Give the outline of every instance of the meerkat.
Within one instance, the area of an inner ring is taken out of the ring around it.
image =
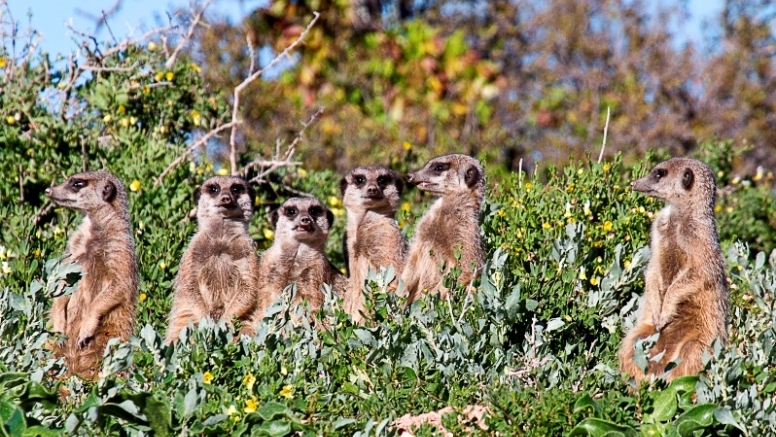
[[[209,179],[194,191],[198,229],[183,255],[175,281],[172,310],[168,320],[168,327],[165,342],[169,344],[178,341],[181,330],[190,322],[197,323],[202,317],[209,317],[217,321],[222,318],[231,323],[234,317],[246,323],[255,307],[258,296],[259,282],[259,261],[253,242],[248,233],[248,226],[253,213],[253,191],[243,178],[229,176],[217,176]],[[249,327],[241,331],[251,336],[252,332]]]
[[[138,270],[133,237],[130,228],[127,194],[120,180],[112,174],[104,171],[78,173],[71,176],[62,184],[45,189],[45,195],[58,205],[84,213],[83,220],[73,235],[69,238],[65,252],[70,255],[64,262],[76,263],[81,267],[82,275],[73,294],[55,298],[52,306],[51,317],[54,331],[64,334],[67,338],[57,349],[57,354],[64,357],[70,373],[74,373],[90,380],[96,375],[108,341],[115,337],[127,342],[134,329],[136,303],[138,298]]]
[[[324,253],[325,246],[334,216],[318,199],[295,197],[287,200],[275,211],[271,214],[270,220],[275,229],[273,245],[263,253],[260,263],[260,275],[262,279],[259,291],[258,303],[251,322],[255,326],[264,316],[270,305],[277,301],[285,287],[293,283],[297,285],[297,291],[292,305],[297,305],[304,300],[308,300],[311,311],[317,311],[323,303],[324,297],[320,287],[325,283],[330,284],[339,295],[346,288],[345,278],[327,258]]]
[[[457,265],[462,271],[457,281],[473,291],[473,283],[485,261],[480,234],[479,214],[485,193],[484,171],[479,161],[472,157],[460,154],[451,154],[432,159],[421,170],[408,174],[408,182],[438,198],[417,224],[403,271],[402,280],[409,304],[417,299],[422,292],[439,292],[442,298],[447,298],[448,290],[443,285],[443,275]],[[444,272],[440,267],[444,265]]]
[[[401,274],[407,249],[407,244],[399,229],[395,216],[404,184],[398,174],[392,170],[382,167],[369,166],[355,168],[340,181],[340,188],[347,213],[347,223],[343,241],[343,250],[349,275],[348,288],[343,301],[344,310],[351,315],[355,323],[361,323],[364,310],[364,296],[362,291],[368,270],[379,271],[380,267],[392,266],[397,277]],[[391,283],[391,289],[395,292],[397,281]]]
[[[647,373],[661,377],[668,381],[681,376],[698,373],[703,367],[702,354],[709,350],[715,338],[719,338],[724,344],[727,340],[728,294],[725,271],[714,214],[714,206],[716,186],[713,173],[708,166],[697,160],[685,158],[674,158],[657,165],[647,176],[630,183],[633,190],[665,201],[667,205],[659,212],[652,225],[651,234],[651,255],[645,275],[645,295],[640,305],[638,321],[623,341],[619,355],[622,371],[632,376],[638,382],[646,376],[634,361],[634,347],[636,340],[660,333],[657,342],[648,353],[649,359]],[[682,361],[666,375],[666,365],[678,359]],[[661,359],[653,358],[664,351]]]

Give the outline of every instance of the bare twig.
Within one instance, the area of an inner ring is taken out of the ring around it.
[[[81,70],[93,72],[128,72],[135,71],[139,63],[136,63],[128,67],[95,67],[87,65],[87,66],[80,67]]]
[[[191,40],[194,33],[201,20],[203,14],[212,2],[212,0],[208,0],[196,14],[193,19],[185,36],[181,39],[171,55],[165,63],[165,67],[168,69],[172,68],[179,54],[186,44],[187,42]]]
[[[604,152],[606,145],[607,136],[610,117],[610,108],[608,105],[607,110],[607,115],[604,132],[603,137],[602,145],[598,160],[599,165],[602,161]]]
[[[290,54],[306,37],[309,32],[318,20],[321,15],[317,12],[313,12],[314,17],[305,29],[294,42],[287,47],[263,68],[251,74],[241,83],[234,89],[234,97],[232,115],[232,122],[236,121],[238,117],[240,94],[245,88],[284,58],[290,58]],[[232,129],[230,137],[230,165],[232,174],[237,174],[237,157],[236,134],[236,125]]]
[[[154,183],[154,187],[158,186],[167,174],[195,150],[205,144],[209,140],[224,130],[232,128],[242,121],[232,121],[217,127],[206,134],[188,148],[165,169],[159,176]]]
[[[55,207],[54,203],[49,201],[43,206],[42,206],[34,218],[34,222],[37,226],[45,217],[49,216]]]
[[[24,193],[23,177],[24,178],[23,172],[23,168],[22,164],[19,164],[19,177],[20,197],[20,202],[25,202]]]

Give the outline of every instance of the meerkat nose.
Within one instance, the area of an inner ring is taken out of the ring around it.
[[[369,186],[367,190],[367,193],[371,195],[379,193],[377,187],[373,186]]]
[[[412,183],[413,183],[413,173],[409,173],[407,176],[407,182]]]
[[[47,197],[51,197],[52,193],[53,192],[51,188],[46,188],[44,192]]]

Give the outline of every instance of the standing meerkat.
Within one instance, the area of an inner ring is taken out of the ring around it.
[[[134,243],[130,228],[127,194],[120,180],[112,174],[104,171],[77,173],[60,185],[46,189],[45,193],[55,204],[80,211],[84,214],[84,219],[68,241],[65,252],[71,255],[64,261],[79,264],[82,270],[82,276],[74,293],[54,299],[51,314],[54,331],[65,334],[68,338],[58,349],[57,353],[64,356],[70,372],[91,379],[97,374],[108,341],[115,337],[127,342],[134,329],[136,303],[138,298],[138,271]]]
[[[392,170],[382,167],[368,166],[355,168],[340,181],[340,189],[343,196],[343,205],[347,211],[347,223],[343,241],[343,251],[349,274],[348,289],[344,297],[344,309],[359,324],[362,320],[361,312],[365,311],[363,290],[368,270],[379,271],[380,267],[393,266],[397,277],[401,274],[407,249],[407,244],[400,231],[395,217],[403,187],[403,183],[398,174]],[[391,288],[395,291],[397,282],[391,283]]]
[[[410,303],[416,300],[422,292],[432,292],[439,290],[441,297],[446,298],[449,291],[443,285],[443,275],[455,266],[460,267],[461,271],[458,281],[471,289],[474,281],[484,262],[484,256],[480,235],[479,215],[485,192],[484,171],[479,161],[472,157],[460,154],[451,154],[432,159],[421,170],[408,174],[408,182],[438,197],[421,219],[416,227],[402,275],[405,290]],[[456,258],[456,254],[460,254],[460,262]],[[439,268],[444,264],[444,272]]]
[[[339,294],[343,292],[345,285],[345,278],[326,257],[324,252],[328,234],[334,218],[332,213],[318,199],[295,197],[287,200],[269,217],[275,229],[273,245],[262,254],[260,265],[260,274],[262,279],[259,291],[258,303],[251,322],[253,327],[263,318],[267,309],[277,300],[286,286],[296,282],[297,290],[293,303],[297,305],[306,299],[309,303],[312,311],[317,311],[323,303],[324,297],[320,289],[322,284],[327,283]]]
[[[622,371],[634,377],[637,382],[646,376],[634,361],[634,347],[636,340],[660,333],[657,342],[648,353],[649,358],[647,374],[662,376],[668,381],[680,376],[698,373],[703,367],[702,358],[703,352],[709,350],[714,339],[718,338],[723,342],[727,342],[728,293],[724,260],[721,252],[714,214],[714,204],[716,187],[713,172],[702,162],[686,158],[674,158],[657,165],[647,176],[630,183],[633,190],[665,201],[667,205],[658,214],[652,225],[651,234],[651,255],[645,275],[645,296],[640,305],[638,322],[624,339],[619,355]],[[665,368],[668,363],[678,359],[682,361],[665,376]],[[659,360],[651,359],[662,352],[666,352]]]
[[[194,191],[198,229],[184,254],[175,280],[173,302],[165,342],[169,344],[177,341],[181,330],[190,322],[198,323],[202,317],[209,317],[217,321],[223,317],[228,323],[235,317],[245,322],[254,311],[259,284],[259,260],[248,232],[248,226],[253,213],[253,191],[242,177],[218,176],[209,179]],[[249,328],[244,333],[252,334]]]

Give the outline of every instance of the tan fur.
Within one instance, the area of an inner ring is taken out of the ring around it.
[[[380,268],[392,265],[398,278],[401,274],[407,249],[407,244],[398,227],[395,217],[403,187],[403,183],[396,172],[385,167],[357,167],[342,179],[340,186],[343,197],[343,205],[347,211],[347,224],[343,242],[343,249],[349,272],[348,289],[344,297],[344,309],[356,323],[362,323],[365,307],[364,286],[369,269],[379,273]],[[399,280],[395,280],[390,285],[390,290],[395,291]]]
[[[703,368],[702,356],[716,338],[727,341],[728,290],[726,281],[724,260],[720,248],[718,234],[713,210],[716,187],[713,172],[702,162],[686,158],[673,158],[658,165],[645,177],[631,183],[633,190],[664,200],[668,205],[657,215],[651,230],[651,256],[645,276],[645,296],[639,309],[640,314],[637,324],[625,337],[619,354],[622,371],[629,374],[639,381],[647,375],[633,362],[635,340],[660,332],[657,342],[649,352],[650,358],[665,350],[663,357],[658,362],[650,360],[647,374],[656,375],[669,381],[677,377],[697,373]],[[677,358],[682,360],[670,373],[664,375],[666,365]]]
[[[484,171],[478,160],[467,155],[453,154],[434,158],[420,170],[409,174],[408,181],[424,191],[439,197],[424,215],[416,227],[403,272],[402,278],[409,302],[416,300],[422,292],[439,292],[442,298],[446,298],[449,291],[442,285],[443,277],[452,267],[460,267],[461,273],[458,282],[465,285],[473,292],[473,284],[485,260],[480,237],[479,215],[485,192]],[[456,259],[455,254],[460,252],[460,264]]]
[[[229,322],[235,317],[246,323],[255,308],[259,284],[259,260],[247,230],[252,214],[253,195],[251,189],[243,179],[235,177],[212,177],[196,189],[198,231],[194,236],[182,258],[175,282],[172,310],[168,320],[169,324],[165,341],[169,344],[177,341],[181,330],[190,322],[197,323],[205,316],[217,321],[222,318]],[[244,329],[244,333],[251,335],[251,329]]]
[[[60,185],[46,189],[45,194],[56,204],[83,212],[85,217],[68,242],[65,252],[71,254],[65,261],[79,264],[83,272],[74,294],[54,299],[51,315],[54,331],[66,334],[67,339],[58,349],[58,354],[64,356],[70,372],[90,379],[97,375],[107,342],[114,337],[127,342],[134,329],[135,311],[138,294],[138,271],[133,239],[130,228],[127,197],[124,187],[117,177],[104,171],[77,173]]]
[[[321,307],[324,297],[320,289],[323,283],[331,284],[336,293],[341,295],[345,289],[346,283],[344,276],[334,267],[324,254],[325,245],[333,218],[332,214],[318,199],[297,197],[286,200],[272,215],[271,221],[275,227],[274,241],[272,246],[264,252],[261,258],[260,268],[262,281],[259,292],[258,304],[252,318],[253,327],[264,317],[267,309],[278,300],[286,286],[296,282],[297,290],[293,304],[297,305],[304,300],[308,300],[311,311],[316,311]]]

